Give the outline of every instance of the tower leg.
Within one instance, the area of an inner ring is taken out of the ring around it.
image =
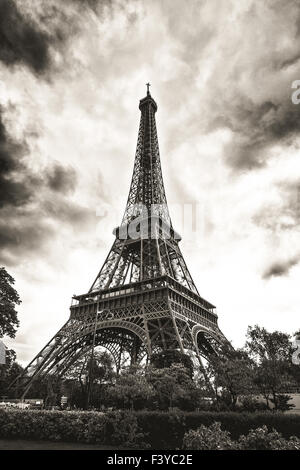
[[[137,364],[138,360],[138,355],[140,347],[140,343],[137,337],[134,337],[132,349],[131,354],[131,365],[133,365]]]
[[[117,376],[119,376],[121,368],[121,362],[123,350],[123,334],[122,332],[121,339],[120,348],[119,350],[117,366]]]

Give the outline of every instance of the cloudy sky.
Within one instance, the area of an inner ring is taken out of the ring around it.
[[[150,1],[52,0],[0,0],[0,262],[15,278],[22,301],[19,311],[21,324],[16,339],[6,342],[17,350],[19,360],[25,364],[49,340],[68,318],[71,295],[88,291],[113,241],[112,229],[120,222],[127,197],[133,165],[139,120],[138,100],[145,96],[145,83],[151,81],[151,94],[158,103],[157,122],[164,179],[173,224],[183,235],[182,250],[201,295],[217,305],[220,328],[235,346],[243,346],[247,326],[256,324],[292,333],[299,328],[300,222],[300,107],[291,103],[292,82],[300,78],[300,0],[154,0]],[[198,215],[191,231],[183,219],[183,207],[190,208]]]

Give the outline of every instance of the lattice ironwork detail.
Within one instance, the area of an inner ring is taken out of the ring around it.
[[[155,116],[158,106],[148,91],[146,97],[140,101],[139,107],[141,114],[132,180],[125,210],[121,225],[114,230],[115,239],[106,259],[87,294],[73,297],[70,319],[36,356],[17,379],[20,391],[25,396],[35,379],[43,374],[64,375],[75,361],[87,353],[95,346],[106,347],[112,355],[119,371],[122,354],[127,353],[134,362],[161,350],[176,349],[194,354],[201,361],[201,356],[208,358],[217,352],[217,345],[227,341],[219,329],[213,305],[201,297],[187,267],[179,246],[180,237],[173,228],[167,204],[162,174]]]

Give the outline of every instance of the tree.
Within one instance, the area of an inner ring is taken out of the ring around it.
[[[150,397],[152,397],[154,393],[153,387],[147,380],[144,373],[144,369],[138,365],[134,365],[122,371],[122,372],[118,377],[115,384],[108,389],[107,394],[109,397],[111,404],[126,409],[145,408]]]
[[[48,374],[46,375],[42,375],[36,378],[33,383],[27,395],[26,394],[27,398],[39,398],[43,399],[45,407],[56,406],[60,406],[61,402],[61,397],[63,394],[63,381],[61,377],[53,374]]]
[[[254,365],[248,356],[247,353],[241,350],[233,350],[224,345],[220,355],[211,357],[208,367],[208,374],[214,387],[217,402],[223,404],[231,409],[235,409],[239,398],[254,391],[253,377],[254,373],[253,369]]]
[[[255,327],[249,327],[247,333],[246,349],[256,364],[255,371],[254,382],[266,400],[269,409],[272,402],[275,410],[287,410],[292,406],[288,404],[290,398],[286,394],[292,387],[296,385],[292,372],[292,345],[290,336],[284,333],[277,331],[270,333],[267,330],[256,325]]]
[[[13,277],[8,273],[4,267],[0,267],[0,338],[6,335],[14,339],[19,323],[15,306],[20,304],[21,301],[17,292],[13,287],[15,281]],[[15,351],[7,349],[6,352],[6,364],[0,366],[0,394],[4,396],[7,392],[7,389],[11,382],[18,376],[22,369],[20,365],[15,362],[16,356]]]
[[[131,409],[140,409],[144,408],[168,410],[171,407],[176,407],[187,410],[194,410],[198,405],[202,399],[202,389],[198,388],[189,375],[189,370],[179,363],[163,368],[156,368],[152,365],[145,368],[138,365],[131,366],[123,370],[117,379],[115,384],[109,387],[106,394],[108,398],[107,404],[120,408]]]
[[[249,355],[259,363],[265,360],[285,360],[290,362],[292,348],[290,335],[277,331],[270,333],[264,328],[256,325],[253,327],[249,326],[247,332],[246,350],[248,351]]]
[[[9,386],[18,375],[22,372],[23,368],[15,361],[16,357],[15,351],[7,349],[6,352],[6,364],[0,366],[0,396],[5,396],[7,392]]]
[[[19,325],[19,321],[17,316],[17,312],[15,306],[20,304],[21,301],[17,292],[13,287],[13,285],[15,282],[14,278],[8,273],[4,267],[0,267],[0,337],[6,335],[14,339],[16,332],[17,328]]]
[[[188,370],[181,364],[171,364],[171,367],[158,369],[151,366],[146,373],[148,382],[151,384],[155,392],[154,403],[161,409],[165,409],[176,407],[183,409],[191,410],[196,408],[199,402],[201,395],[201,390],[196,387],[196,385],[191,378]]]
[[[64,386],[67,394],[70,396],[71,402],[74,401],[76,405],[82,408],[86,408],[88,405],[88,398],[90,398],[90,405],[99,407],[104,393],[103,389],[105,384],[110,383],[113,379],[115,374],[113,368],[113,361],[110,355],[105,351],[99,351],[95,350],[93,356],[87,354],[76,361],[66,373]]]
[[[185,367],[189,374],[191,378],[193,377],[194,369],[192,360],[189,355],[183,353],[175,349],[169,349],[152,355],[151,359],[151,363],[154,368],[169,368],[173,364],[181,364]]]

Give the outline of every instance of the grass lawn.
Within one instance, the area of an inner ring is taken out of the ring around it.
[[[20,440],[21,439],[11,440],[6,440],[0,439],[0,451],[3,450],[117,450],[118,448],[116,447],[93,444],[86,444],[67,442],[40,441]]]

